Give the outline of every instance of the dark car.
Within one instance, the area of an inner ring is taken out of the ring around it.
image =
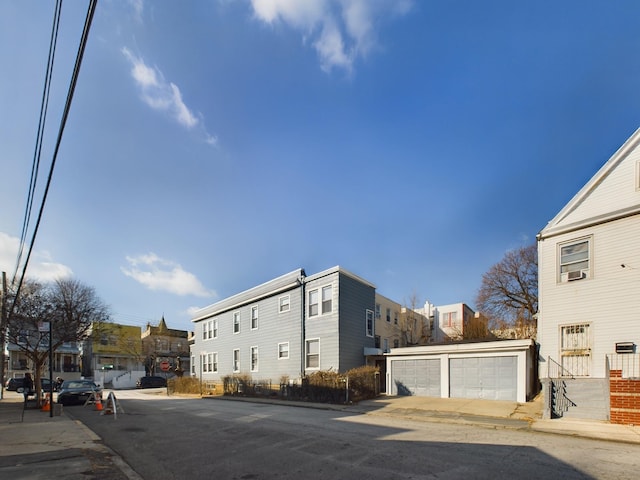
[[[57,400],[58,403],[63,405],[84,404],[91,395],[93,393],[97,393],[101,394],[102,390],[100,386],[89,380],[67,380],[69,381],[64,381],[58,393]]]
[[[23,388],[24,382],[24,378],[22,377],[20,378],[10,378],[6,381],[5,386],[6,390],[11,391],[18,391],[19,388]],[[41,378],[42,391],[47,392],[51,392],[51,381],[47,378]],[[55,390],[55,384],[54,386],[54,392]]]
[[[146,376],[141,378],[137,381],[136,386],[138,388],[149,388],[166,387],[167,383],[166,378],[158,376]]]

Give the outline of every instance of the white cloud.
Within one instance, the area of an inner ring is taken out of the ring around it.
[[[203,297],[215,297],[216,293],[205,288],[195,275],[186,271],[178,264],[172,261],[160,258],[153,253],[133,257],[125,257],[128,263],[128,267],[121,267],[122,272],[151,290],[156,290],[165,291],[182,296],[191,295]]]
[[[183,127],[190,130],[198,126],[202,128],[206,143],[214,146],[217,142],[217,138],[207,132],[198,117],[184,102],[181,91],[177,85],[166,80],[158,68],[147,65],[143,59],[135,55],[124,46],[121,51],[131,65],[131,74],[141,92],[141,99],[154,110],[166,112]]]
[[[251,0],[255,17],[269,24],[281,22],[301,31],[304,39],[310,38],[312,46],[316,49],[320,59],[321,68],[328,72],[335,68],[341,68],[351,73],[353,64],[358,57],[364,57],[376,46],[376,19],[405,14],[412,8],[412,0],[310,0],[306,1],[294,0]]]
[[[138,22],[142,22],[142,16],[144,8],[144,4],[143,0],[129,0],[129,2],[134,12],[134,17]]]
[[[73,275],[71,268],[59,263],[53,262],[50,254],[45,251],[33,250],[26,272],[26,277],[32,279],[36,279],[43,282],[49,282],[61,278],[66,278]],[[19,239],[0,232],[0,270],[7,273],[8,282],[10,282],[14,273],[19,247]],[[26,245],[22,258],[22,262],[26,259],[28,245]],[[22,275],[23,262],[17,274]]]

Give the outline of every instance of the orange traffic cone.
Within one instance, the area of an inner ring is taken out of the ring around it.
[[[101,399],[99,395],[96,395],[95,404],[95,410],[98,411],[102,411],[103,409],[102,402],[101,404]]]
[[[42,407],[42,411],[45,412],[49,412],[51,408],[50,401],[50,393],[46,393],[45,395],[45,399],[44,403]]]

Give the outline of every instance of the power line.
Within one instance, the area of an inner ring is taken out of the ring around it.
[[[43,133],[46,125],[46,119],[49,101],[49,95],[59,28],[62,0],[57,0],[55,9],[48,56],[47,66],[40,110],[40,115],[36,138],[36,142],[32,164],[32,168],[28,193],[16,263],[11,283],[15,283],[25,246],[27,232],[34,200],[42,148]]]
[[[57,138],[52,160],[36,223],[20,279],[16,291],[15,298],[8,316],[10,318],[14,312],[15,306],[19,298],[20,291],[26,272],[29,260],[32,252],[39,227],[41,221],[57,158],[64,130],[69,113],[84,53],[88,39],[89,32],[97,4],[97,0],[91,0],[89,5],[72,75],[71,82],[69,87]]]

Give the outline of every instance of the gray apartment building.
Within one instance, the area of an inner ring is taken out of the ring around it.
[[[191,373],[205,381],[218,381],[230,374],[249,374],[253,380],[268,381],[275,384],[285,379],[297,381],[305,375],[315,371],[332,369],[341,372],[366,364],[366,353],[375,350],[375,285],[340,267],[337,266],[307,277],[303,269],[298,269],[210,305],[196,312],[193,318],[195,335],[191,348],[192,364]]]

